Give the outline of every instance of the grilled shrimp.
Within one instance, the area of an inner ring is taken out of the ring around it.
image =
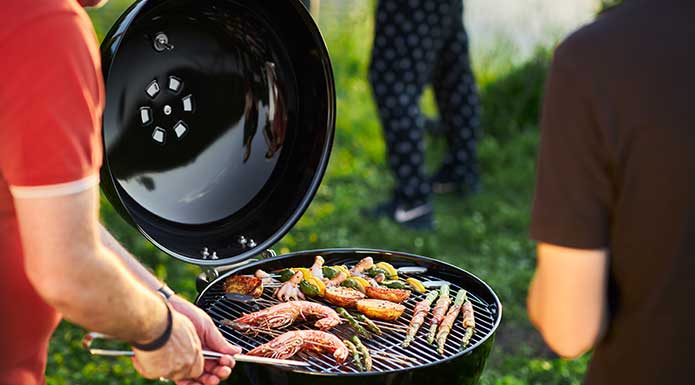
[[[305,298],[304,294],[299,290],[298,284],[302,281],[303,277],[303,273],[298,271],[286,282],[279,288],[275,294],[278,300],[283,301],[297,300],[300,299],[304,300]]]
[[[311,275],[321,280],[325,279],[324,278],[322,268],[325,261],[324,261],[323,257],[319,255],[315,257],[315,261],[311,268]]]
[[[342,364],[347,359],[349,352],[345,344],[337,337],[333,334],[321,331],[311,330],[299,330],[284,333],[265,344],[258,346],[247,353],[248,355],[284,359],[290,358],[298,352],[304,350],[331,353],[335,359],[337,363]]]
[[[374,263],[373,262],[373,258],[371,257],[366,257],[359,261],[351,270],[350,268],[350,276],[355,276],[360,277],[364,276],[364,271],[369,269],[373,267]]]
[[[234,320],[229,324],[239,329],[245,329],[247,326],[260,327],[272,329],[281,329],[287,327],[300,318],[306,320],[307,316],[321,318],[313,325],[322,330],[327,330],[341,323],[339,315],[331,308],[321,304],[307,301],[291,301],[289,302],[281,303],[259,311],[245,315]]]

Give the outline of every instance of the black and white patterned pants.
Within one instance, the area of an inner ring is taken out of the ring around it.
[[[434,89],[442,127],[447,136],[448,150],[441,170],[463,186],[475,186],[478,182],[479,174],[477,162],[476,143],[479,133],[479,106],[478,93],[469,59],[467,34],[463,22],[463,0],[379,0],[376,12],[375,35],[369,72],[369,76],[386,140],[389,165],[396,177],[395,199],[410,204],[417,204],[427,201],[432,190],[424,169],[424,118],[420,111],[419,102],[425,86],[431,82]]]

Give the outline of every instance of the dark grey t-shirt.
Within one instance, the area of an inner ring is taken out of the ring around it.
[[[609,285],[610,325],[606,336],[596,347],[586,380],[589,385],[695,384],[691,371],[695,362],[695,2],[686,0],[630,0],[603,15],[565,40],[556,50],[545,94],[536,192],[532,217],[531,236],[536,240],[568,247],[590,249],[606,247],[610,249],[610,280]]]

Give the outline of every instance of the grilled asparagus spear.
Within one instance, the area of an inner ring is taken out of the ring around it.
[[[432,344],[434,340],[438,326],[444,317],[451,302],[449,295],[450,287],[449,285],[443,285],[440,289],[440,294],[435,306],[432,312],[431,324],[427,340],[428,344]]]
[[[347,310],[341,307],[335,309],[337,313],[347,320],[351,327],[359,334],[367,338],[371,337],[370,336],[369,332],[361,325],[358,322]]]
[[[467,329],[462,339],[461,348],[465,348],[468,344],[474,332],[475,326],[474,310],[472,304],[470,300],[466,300],[463,305],[462,308],[463,327]]]
[[[365,323],[368,329],[378,335],[382,335],[382,331],[381,330],[372,320],[368,318],[364,315],[360,313],[360,314],[355,315],[357,320]]]
[[[368,350],[362,343],[357,335],[356,335],[352,337],[352,341],[360,352],[364,360],[364,366],[367,372],[372,370],[372,361],[371,356]]]
[[[350,351],[353,357],[355,363],[359,371],[363,371],[364,369],[360,356],[360,354],[355,345],[350,341],[346,339],[347,340],[343,340],[343,342]]]
[[[402,345],[404,347],[408,347],[413,340],[419,329],[424,322],[425,318],[429,312],[432,303],[437,297],[439,293],[436,291],[432,291],[427,294],[426,298],[419,302],[415,307],[413,312],[413,316],[410,322],[409,328],[405,339]]]
[[[436,337],[437,344],[438,348],[437,349],[440,354],[444,354],[444,349],[446,342],[446,340],[457,317],[461,309],[462,305],[467,298],[465,290],[461,289],[458,292],[453,304],[440,324]]]

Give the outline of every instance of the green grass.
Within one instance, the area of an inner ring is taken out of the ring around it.
[[[549,52],[541,50],[534,59],[520,66],[511,65],[503,50],[495,50],[496,57],[475,62],[481,85],[484,135],[479,147],[484,189],[479,195],[464,199],[454,196],[436,197],[435,204],[439,231],[433,233],[406,231],[386,221],[374,223],[366,221],[358,215],[358,208],[371,205],[387,197],[391,178],[384,162],[384,146],[366,75],[372,32],[371,8],[362,4],[335,15],[327,12],[322,15],[321,26],[332,56],[338,94],[338,114],[336,140],[327,174],[315,199],[302,219],[274,249],[280,253],[308,249],[338,247],[364,247],[397,250],[435,257],[455,264],[472,272],[490,284],[500,297],[504,306],[504,318],[498,334],[497,341],[481,381],[484,385],[549,384],[579,384],[587,365],[588,357],[572,362],[560,360],[550,354],[530,325],[525,310],[525,299],[534,264],[533,243],[526,237],[534,176],[535,153],[538,141],[538,109]],[[63,322],[53,337],[49,351],[48,384],[147,384],[135,372],[127,359],[89,358],[79,345],[83,330]],[[177,291],[192,299],[195,295],[194,278],[200,269],[174,260],[158,251],[127,226],[104,201],[102,215],[108,226],[125,245]],[[91,13],[99,36],[102,37],[127,1],[113,1],[106,8]],[[434,166],[443,147],[441,140],[429,139],[428,165]],[[432,99],[429,93],[423,102],[426,112],[434,112]]]

